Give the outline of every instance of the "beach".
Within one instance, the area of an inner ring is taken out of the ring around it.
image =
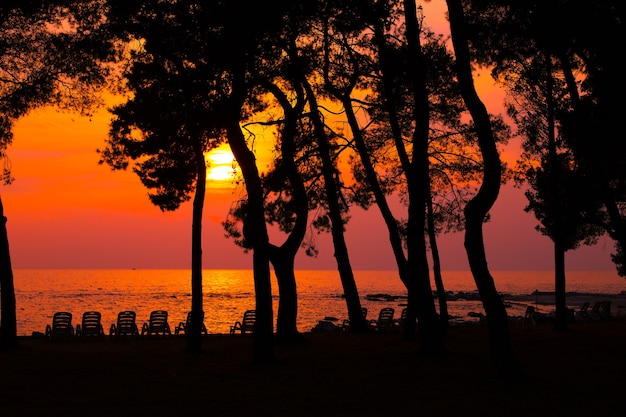
[[[73,313],[73,325],[79,324],[85,311],[99,311],[102,315],[102,322],[107,333],[120,311],[131,310],[136,311],[138,326],[146,322],[152,310],[168,310],[171,329],[185,319],[191,305],[190,271],[184,270],[15,270],[18,336],[30,336],[34,332],[43,332],[51,320],[54,312],[65,311]],[[249,270],[204,270],[203,275],[203,304],[206,326],[210,334],[227,334],[234,322],[241,319],[244,311],[255,307],[255,295],[253,273]],[[298,330],[308,332],[324,317],[336,317],[338,323],[349,316],[338,271],[323,270],[301,271],[297,272],[298,292]],[[532,305],[544,314],[554,310],[554,271],[494,271],[499,291],[507,304],[507,314],[511,317],[523,316],[528,305]],[[615,271],[570,271],[568,275],[568,308],[577,309],[582,303],[605,299],[611,299],[613,315],[626,315],[626,280],[618,276]],[[393,307],[398,318],[406,304],[406,288],[399,279],[397,271],[354,271],[362,306],[369,309],[367,319],[375,319],[382,307]],[[484,313],[473,277],[469,271],[443,271],[444,280],[449,297],[447,307],[454,323],[474,322],[477,318],[468,316],[469,312]],[[273,312],[278,312],[278,286],[273,282]]]
[[[419,341],[404,342],[399,333],[352,334],[345,332],[306,333],[307,343],[300,345],[276,345],[276,364],[256,365],[252,362],[252,337],[239,335],[203,335],[203,351],[195,354],[187,353],[185,337],[138,338],[121,340],[109,337],[52,341],[43,338],[19,337],[19,349],[0,352],[0,415],[5,416],[300,416],[564,416],[626,416],[626,320],[620,319],[600,322],[574,322],[568,332],[556,332],[551,324],[523,325],[516,323],[510,325],[513,347],[528,378],[513,384],[504,384],[498,379],[490,359],[486,325],[455,326],[448,330],[445,343],[448,352],[443,358],[418,355]]]

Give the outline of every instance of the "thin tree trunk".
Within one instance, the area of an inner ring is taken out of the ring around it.
[[[3,203],[0,196],[0,300],[0,348],[5,349],[12,349],[17,347],[17,330],[16,303],[14,285],[14,280],[11,262],[7,226],[7,219],[4,215]]]
[[[187,350],[191,352],[198,352],[202,350],[202,339],[201,334],[202,322],[204,318],[203,303],[203,297],[202,244],[202,219],[204,203],[206,191],[206,164],[203,153],[201,148],[196,150],[196,163],[197,167],[195,196],[193,201],[192,222],[192,241],[191,280],[191,286],[192,290],[191,299],[191,317],[190,328],[186,331],[187,341]]]
[[[440,322],[443,328],[449,327],[449,317],[447,305],[447,300],[445,288],[443,281],[441,269],[441,265],[438,248],[437,239],[435,232],[435,228],[433,214],[432,199],[432,195],[429,191],[428,200],[427,217],[428,231],[433,267],[434,280],[436,288],[439,305],[439,310]]]
[[[406,149],[401,127],[399,122],[397,109],[394,102],[394,94],[392,77],[391,76],[392,70],[390,66],[384,28],[384,22],[376,20],[374,26],[374,39],[378,52],[378,60],[380,65],[383,97],[383,107],[389,118],[389,124],[399,161],[404,173],[407,184],[412,184],[415,179],[412,175],[411,161]],[[403,332],[403,338],[406,340],[413,340],[416,336],[416,319],[417,315],[416,308],[412,306],[414,290],[410,289],[412,282],[411,268],[409,267],[408,254],[404,255],[404,249],[400,248],[392,240],[392,248],[399,270],[399,275],[401,280],[405,286],[411,300],[410,305],[407,309],[407,315]],[[377,5],[384,7],[386,2],[380,0]],[[391,226],[390,233],[393,233],[394,226]],[[384,218],[388,217],[388,214],[383,213]]]
[[[555,306],[556,310],[555,319],[555,329],[561,331],[567,330],[566,282],[565,269],[565,247],[563,242],[564,236],[564,227],[563,222],[559,215],[562,211],[563,204],[560,199],[559,185],[560,179],[559,173],[561,168],[558,157],[555,133],[555,111],[553,97],[553,85],[551,56],[546,56],[546,62],[547,84],[546,82],[547,114],[548,158],[549,176],[549,197],[553,203],[551,209],[554,216],[554,235],[552,236],[554,247],[555,271]]]
[[[243,223],[244,238],[250,242],[253,250],[253,269],[257,318],[254,331],[253,354],[255,363],[269,363],[274,361],[273,318],[273,313],[269,259],[269,239],[264,214],[264,201],[262,184],[255,161],[255,156],[248,148],[243,134],[239,125],[239,119],[235,118],[227,122],[226,129],[231,150],[241,168],[245,183],[248,197],[248,206]]]
[[[362,312],[362,307],[349,258],[349,255],[344,233],[344,223],[339,202],[340,196],[335,177],[335,169],[332,159],[332,152],[324,124],[320,117],[317,102],[312,89],[307,80],[302,77],[302,83],[307,95],[312,120],[322,163],[322,172],[328,207],[328,216],[330,220],[333,245],[335,251],[334,256],[336,260],[341,281],[346,301],[351,330],[358,332],[368,331]]]
[[[392,212],[385,195],[380,186],[375,168],[371,162],[368,150],[358,125],[357,117],[353,110],[350,97],[343,97],[342,101],[353,136],[356,148],[364,168],[367,180],[373,194],[377,206],[382,216],[388,231],[388,235],[390,243],[398,269],[401,281],[406,284],[409,279],[409,272],[406,257],[404,253],[402,238],[399,230],[397,221]],[[411,339],[415,339],[415,327],[413,326],[409,333]],[[410,321],[405,319],[405,323]]]
[[[471,62],[462,3],[460,0],[447,0],[452,39],[456,58],[457,74],[462,96],[474,121],[484,165],[483,181],[478,192],[465,206],[466,230],[464,243],[472,273],[486,313],[492,358],[501,378],[514,380],[523,375],[521,369],[513,350],[508,325],[508,317],[502,300],[496,289],[495,284],[488,267],[484,245],[483,222],[498,197],[501,180],[501,164],[492,130],[488,112],[476,92],[472,75]]]
[[[253,338],[253,359],[256,364],[267,364],[275,361],[273,325],[273,310],[271,284],[269,236],[265,219],[263,186],[256,163],[255,155],[248,147],[240,125],[240,117],[247,93],[247,88],[245,78],[245,65],[242,61],[243,57],[236,57],[233,62],[232,73],[232,89],[229,106],[224,116],[223,124],[231,151],[241,169],[246,188],[248,200],[247,209],[243,221],[243,236],[250,243],[253,253],[253,274],[254,278],[256,319]]]
[[[576,158],[590,164],[591,174],[595,177],[594,181],[598,184],[601,197],[607,211],[610,226],[607,230],[609,235],[616,243],[616,252],[614,262],[615,262],[618,274],[623,277],[626,277],[626,264],[623,257],[626,252],[626,219],[622,214],[618,206],[617,201],[611,191],[606,178],[602,173],[603,170],[598,168],[593,160],[588,160],[584,155],[576,154]],[[563,74],[566,81],[568,92],[572,101],[575,111],[580,114],[585,114],[581,107],[581,102],[577,87],[575,76],[568,62],[567,57],[563,55],[559,57]],[[582,139],[577,136],[576,141],[582,141]],[[620,253],[623,255],[620,260]],[[579,117],[579,120],[584,119]]]
[[[405,336],[413,324],[415,314],[418,319],[418,328],[421,338],[421,351],[430,354],[440,354],[445,350],[443,346],[443,333],[436,310],[430,280],[425,229],[426,231],[426,220],[427,198],[430,192],[428,142],[430,131],[430,109],[426,75],[427,70],[420,39],[421,23],[417,17],[417,8],[414,0],[404,0],[404,15],[406,23],[406,36],[409,54],[409,69],[414,105],[413,117],[415,124],[412,140],[412,156],[408,179],[409,205],[408,209],[407,244],[408,262],[412,277],[408,286],[407,324],[405,328]]]
[[[555,273],[555,307],[556,311],[555,316],[555,329],[559,331],[568,331],[568,309],[566,303],[566,284],[565,261],[565,251],[563,250],[563,246],[555,242],[554,245]]]

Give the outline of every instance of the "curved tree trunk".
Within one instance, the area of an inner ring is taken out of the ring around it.
[[[304,106],[304,100],[302,94],[298,95],[299,99],[297,104],[292,107],[290,100],[279,88],[274,85],[267,86],[282,106],[285,117],[284,126],[281,133],[281,144],[282,166],[286,173],[292,192],[292,198],[295,214],[295,223],[289,235],[281,246],[270,245],[270,260],[273,266],[277,281],[279,293],[276,339],[277,343],[299,343],[306,340],[297,330],[297,315],[298,309],[297,286],[295,272],[295,258],[306,233],[308,222],[308,202],[306,189],[295,162],[296,146],[297,121]]]
[[[0,295],[0,348],[5,349],[12,349],[17,347],[17,330],[16,303],[14,287],[14,279],[12,269],[9,246],[8,234],[6,225],[7,219],[4,215],[2,200],[0,196]]]
[[[193,202],[192,219],[192,238],[191,283],[191,318],[190,327],[186,333],[187,339],[187,350],[191,352],[198,352],[202,350],[202,345],[201,330],[204,317],[203,306],[203,296],[202,245],[202,219],[204,203],[206,191],[206,163],[202,149],[196,149],[196,164],[197,168],[196,179],[196,188]]]
[[[259,173],[254,153],[249,149],[240,125],[240,117],[247,93],[245,75],[246,71],[243,57],[235,57],[232,69],[232,90],[227,109],[224,115],[223,124],[231,151],[240,167],[245,183],[248,199],[247,209],[243,221],[243,237],[249,242],[253,252],[253,275],[254,279],[256,319],[253,338],[253,359],[255,363],[266,364],[274,361],[273,312],[270,267],[270,252],[268,231],[265,219],[263,186]]]
[[[253,250],[253,268],[257,317],[254,331],[253,354],[255,363],[271,363],[274,359],[273,320],[273,313],[269,259],[269,239],[264,214],[264,207],[263,188],[256,164],[253,152],[248,149],[245,138],[239,124],[239,118],[234,118],[226,123],[229,146],[238,163],[241,168],[245,183],[248,197],[248,208],[243,221],[243,231],[245,239],[250,242]]]
[[[499,193],[501,180],[501,163],[487,110],[477,94],[474,86],[462,2],[458,0],[447,0],[452,39],[456,58],[458,80],[462,96],[474,121],[484,165],[484,177],[478,193],[465,206],[466,228],[464,245],[467,253],[469,264],[487,316],[492,359],[501,377],[507,379],[515,379],[521,376],[521,370],[512,348],[508,324],[508,317],[502,300],[496,289],[495,284],[488,267],[484,245],[483,224],[485,218],[496,200]]]
[[[352,268],[350,264],[349,255],[344,233],[344,223],[339,202],[340,196],[335,177],[335,168],[332,158],[332,152],[324,124],[320,116],[316,98],[308,81],[303,76],[301,81],[308,99],[310,110],[310,115],[313,124],[322,163],[322,172],[328,207],[328,216],[330,220],[333,245],[335,251],[334,256],[336,260],[341,281],[345,296],[350,324],[351,331],[364,332],[369,330],[362,313],[362,308]]]

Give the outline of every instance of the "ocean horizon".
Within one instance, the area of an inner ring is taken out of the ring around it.
[[[185,319],[191,304],[191,273],[189,269],[14,269],[18,336],[28,336],[35,332],[44,332],[55,311],[67,311],[73,313],[73,325],[79,324],[83,312],[93,310],[101,312],[104,329],[107,334],[119,311],[132,310],[137,313],[137,322],[140,327],[149,317],[151,311],[159,309],[168,310],[171,329]],[[244,310],[255,308],[253,273],[250,269],[204,269],[203,274],[203,302],[208,333],[219,334],[228,333],[231,325],[242,317]],[[338,271],[334,270],[296,270],[298,297],[298,330],[308,332],[323,318],[333,319],[339,324],[348,316]],[[376,318],[379,310],[384,307],[394,307],[397,318],[406,302],[406,291],[395,270],[355,270],[354,274],[362,306],[369,309],[368,319]],[[525,301],[508,301],[506,310],[510,316],[522,316],[531,299],[522,298],[536,293],[549,293],[554,291],[554,271],[492,271],[497,290],[504,296],[519,297]],[[476,296],[476,287],[470,271],[442,271],[444,286],[451,296],[448,302],[448,309],[454,321],[465,322],[473,320],[467,313],[483,311],[481,302]],[[567,293],[620,295],[626,294],[626,279],[619,277],[615,271],[567,271]],[[276,317],[278,303],[278,288],[272,271],[272,289]]]

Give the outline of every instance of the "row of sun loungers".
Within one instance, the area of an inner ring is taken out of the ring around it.
[[[123,311],[118,314],[117,322],[112,324],[109,331],[110,336],[164,336],[172,334],[168,319],[168,312],[164,310],[156,310],[151,312],[149,320],[143,324],[140,332],[136,322],[136,313],[132,311]],[[52,324],[46,326],[45,335],[50,338],[66,338],[75,336],[86,337],[101,336],[105,335],[101,320],[101,314],[96,311],[83,312],[82,323],[76,325],[75,330],[72,324],[72,314],[68,312],[54,312]],[[395,309],[390,307],[381,308],[377,319],[366,320],[369,326],[375,331],[384,332],[401,330],[407,317],[407,309],[403,308],[399,318],[395,318]],[[574,319],[582,321],[602,321],[611,319],[611,301],[597,301],[590,309],[590,303],[584,303],[577,311],[573,312]],[[236,321],[230,328],[230,334],[252,334],[256,321],[256,310],[246,310],[241,321]],[[522,320],[523,324],[534,324],[548,320],[548,316],[538,312],[533,306],[529,306]],[[345,319],[341,326],[336,326],[328,320],[321,320],[312,331],[323,331],[339,329],[347,331],[350,325],[349,320]],[[185,321],[181,321],[174,329],[174,335],[187,333],[191,320],[191,312],[189,312]],[[208,334],[206,327],[202,319],[201,334]],[[368,309],[362,308],[363,318],[367,318]]]
[[[575,321],[604,321],[612,319],[611,308],[611,301],[607,300],[603,300],[601,301],[597,301],[591,306],[590,302],[583,303],[577,311],[570,310],[571,314],[570,320]],[[550,314],[540,313],[532,306],[528,306],[522,321],[523,324],[535,324],[552,320],[553,316]]]
[[[368,308],[361,308],[363,316],[368,326],[374,331],[385,332],[398,331],[402,329],[407,316],[407,308],[402,308],[399,319],[395,315],[395,309],[391,307],[385,307],[380,310],[377,319],[367,319]],[[333,324],[334,318],[329,317],[322,320],[320,320],[316,326],[311,330],[314,332],[320,332],[337,330],[350,331],[350,319],[345,319],[340,326]]]
[[[367,320],[367,308],[362,308],[363,316],[370,327],[375,331],[382,332],[399,331],[404,327],[404,323],[407,317],[407,309],[403,308],[399,318],[394,318],[395,309],[390,307],[381,308],[377,319],[373,319]],[[583,321],[602,321],[609,320],[613,317],[611,313],[611,300],[597,301],[591,308],[589,302],[584,303],[578,310],[571,312],[572,316],[572,320]],[[520,319],[522,324],[535,324],[552,320],[554,319],[550,314],[540,313],[532,306],[528,306],[524,316]],[[319,321],[312,331],[315,332],[328,331],[340,329],[346,331],[350,329],[350,319],[345,319],[340,327],[333,324],[333,318],[328,318]],[[480,314],[481,321],[486,320],[486,316]]]
[[[101,320],[101,313],[97,311],[88,311],[83,313],[81,323],[74,328],[72,321],[72,314],[68,312],[55,312],[52,319],[52,323],[46,326],[45,336],[51,339],[70,338],[75,336],[84,337],[98,337],[106,335]],[[168,336],[172,334],[168,318],[168,310],[156,310],[151,312],[149,320],[143,324],[140,331],[136,322],[136,315],[134,311],[127,310],[118,313],[117,321],[110,326],[109,335],[114,337],[133,336]],[[249,310],[244,313],[242,321],[237,321],[230,329],[231,335],[239,332],[243,334],[252,333],[256,319],[255,310]],[[174,335],[187,334],[191,321],[191,312],[189,312],[185,321],[181,321],[174,329]],[[208,333],[202,316],[201,334]]]

